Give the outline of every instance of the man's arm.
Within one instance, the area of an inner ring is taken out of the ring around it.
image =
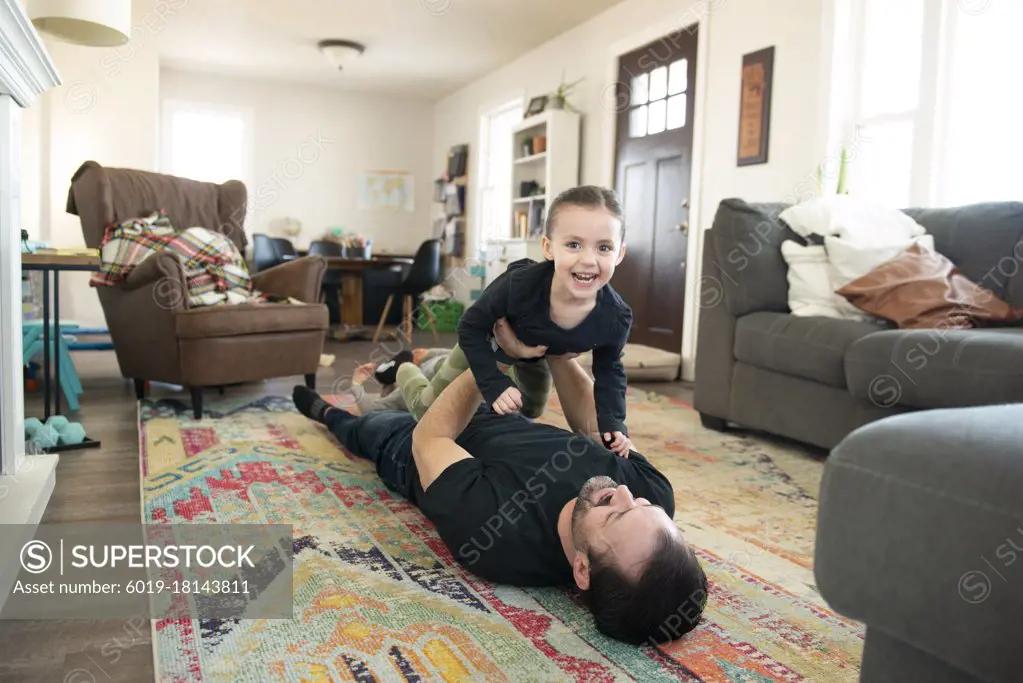
[[[547,360],[555,388],[567,422],[573,431],[594,436],[599,441],[593,381],[575,358],[549,356]]]
[[[481,398],[471,370],[467,370],[452,382],[435,400],[413,431],[412,442],[412,453],[424,492],[447,467],[454,463],[473,456],[453,441],[463,430],[478,408]]]

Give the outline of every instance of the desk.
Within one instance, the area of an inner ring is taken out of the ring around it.
[[[54,364],[54,408],[52,414],[50,408],[51,379],[50,370],[50,275],[53,275],[53,328],[56,334],[60,334],[59,293],[59,275],[61,271],[99,271],[101,262],[98,255],[69,255],[45,253],[22,253],[22,271],[39,271],[43,273],[43,350],[44,422],[52,415],[61,415],[60,360],[60,354],[55,352],[53,356]],[[98,441],[87,439],[84,443],[67,446],[57,446],[49,450],[53,452],[75,448],[100,446]]]
[[[370,259],[363,259],[343,257],[324,257],[327,262],[328,269],[341,271],[341,324],[353,327],[359,327],[363,325],[363,273],[368,270],[384,270],[411,265],[414,259],[404,257],[376,256]]]
[[[377,255],[369,259],[327,256],[320,256],[326,260],[328,270],[341,271],[341,328],[359,328],[363,326],[363,273],[368,270],[384,270],[408,266],[414,262],[414,258],[405,256]],[[298,254],[284,257],[287,262],[302,257]]]

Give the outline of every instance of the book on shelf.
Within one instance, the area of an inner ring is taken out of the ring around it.
[[[543,201],[538,201],[530,204],[530,211],[529,228],[527,238],[539,238],[543,235],[545,214]]]

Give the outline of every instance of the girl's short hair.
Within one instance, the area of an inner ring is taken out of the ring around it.
[[[551,238],[559,210],[566,205],[585,207],[600,207],[606,209],[617,219],[621,222],[621,239],[624,243],[626,228],[623,210],[618,194],[612,189],[591,185],[585,185],[571,188],[564,191],[555,198],[548,210],[544,230],[544,237]]]

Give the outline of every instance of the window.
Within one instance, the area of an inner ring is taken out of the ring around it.
[[[659,66],[646,73],[633,76],[630,86],[630,92],[629,137],[641,137],[647,135],[653,135],[686,126],[688,75],[688,60],[684,58],[676,61],[667,66]]]
[[[481,243],[492,239],[511,236],[511,215],[513,151],[512,147],[513,127],[523,120],[523,103],[521,99],[516,99],[492,110],[482,117],[480,131],[480,192],[479,233]]]
[[[252,133],[251,114],[246,110],[227,107],[176,102],[169,102],[164,105],[163,118],[162,170],[166,173],[202,181],[220,183],[233,179],[242,180],[249,188],[251,158],[249,148]]]
[[[849,192],[897,207],[916,205],[943,206],[1021,198],[1015,160],[1023,156],[1023,139],[1013,133],[1023,102],[1023,93],[1008,80],[995,75],[1014,64],[1015,34],[1023,23],[1023,2],[979,0],[851,0],[853,78],[843,132],[845,141],[855,141],[855,152],[849,167]]]

